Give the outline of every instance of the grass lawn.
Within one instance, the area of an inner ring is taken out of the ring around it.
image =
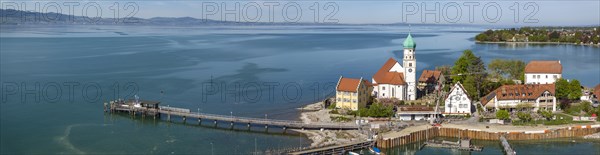
[[[557,117],[556,118],[555,120],[536,120],[528,122],[525,122],[518,120],[513,121],[512,124],[515,125],[524,126],[541,124],[546,125],[559,125],[576,123],[580,123],[582,122],[574,122],[572,117],[564,114],[553,114]],[[588,122],[584,122],[582,123],[587,123]]]

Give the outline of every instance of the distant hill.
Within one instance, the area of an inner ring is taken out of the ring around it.
[[[0,25],[38,25],[42,24],[73,25],[173,25],[182,26],[205,25],[338,25],[340,24],[307,23],[295,23],[285,22],[281,23],[261,22],[244,22],[222,21],[206,19],[199,19],[191,17],[155,17],[147,19],[134,17],[117,19],[111,18],[91,18],[83,16],[77,16],[55,13],[45,13],[7,9],[0,9]]]

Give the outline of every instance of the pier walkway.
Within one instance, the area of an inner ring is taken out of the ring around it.
[[[288,153],[288,154],[293,155],[306,155],[319,154],[317,155],[326,154],[344,154],[350,151],[362,149],[366,149],[370,147],[374,146],[375,141],[359,141],[361,142],[356,142],[352,143],[337,145],[317,148]]]
[[[501,143],[506,154],[507,155],[516,155],[516,151],[514,151],[510,145],[507,140],[504,136],[501,136],[500,139]]]
[[[283,127],[283,129],[292,128],[296,129],[319,130],[355,130],[360,129],[358,125],[351,124],[331,123],[314,123],[308,124],[301,121],[266,119],[233,116],[227,115],[220,115],[196,112],[192,112],[188,109],[181,108],[157,106],[158,102],[144,101],[151,104],[145,104],[142,102],[141,106],[134,106],[125,102],[119,102],[115,101],[110,103],[110,106],[105,105],[105,111],[110,110],[110,112],[128,112],[133,115],[140,114],[143,116],[151,115],[155,118],[163,115],[167,115],[167,120],[170,121],[172,116],[177,116],[182,118],[184,122],[188,119],[198,119],[199,124],[204,120],[210,120],[214,121],[215,125],[219,122],[230,122],[232,127],[234,123],[245,124],[249,127],[252,125],[264,125],[266,129],[270,126],[274,126]]]

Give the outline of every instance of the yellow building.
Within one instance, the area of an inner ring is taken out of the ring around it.
[[[364,108],[369,101],[372,90],[372,84],[368,81],[361,78],[359,79],[345,78],[341,76],[336,87],[336,108],[346,109],[353,110],[358,110],[358,108]]]

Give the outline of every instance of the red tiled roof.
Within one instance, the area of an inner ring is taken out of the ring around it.
[[[529,99],[533,100],[543,95],[544,92],[547,91],[552,95],[556,94],[555,93],[555,84],[527,84],[523,85],[504,85],[491,92],[491,93],[481,98],[481,102],[484,106],[495,96],[499,100],[520,100]]]
[[[419,79],[419,82],[431,83],[435,83],[439,80],[441,73],[441,71],[431,70],[423,70],[423,71]]]
[[[388,84],[401,85],[406,84],[403,73],[395,72],[389,72],[390,69],[397,63],[398,63],[395,59],[391,58],[386,61],[386,62],[376,73],[373,77],[374,81],[375,79],[376,84]]]
[[[361,79],[346,78],[342,77],[339,82],[337,88],[338,91],[357,92],[360,82]],[[363,81],[367,87],[368,86],[372,85],[369,81],[365,80],[363,80]]]
[[[360,79],[346,78],[342,77],[339,81],[337,88],[338,91],[345,91],[352,92],[356,92],[360,83]]]
[[[525,73],[546,73],[561,74],[562,72],[562,66],[560,62],[561,61],[530,61],[525,68]]]

